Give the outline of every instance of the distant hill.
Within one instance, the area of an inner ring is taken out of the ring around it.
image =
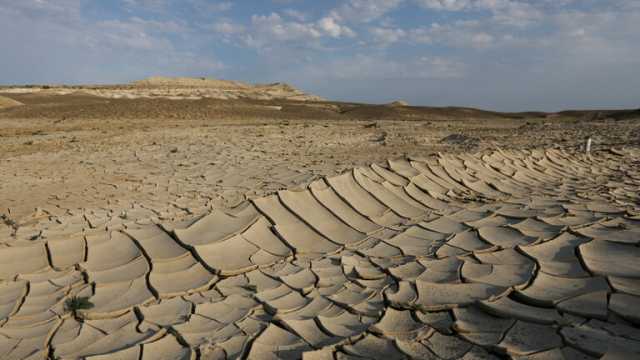
[[[134,86],[149,87],[163,86],[170,87],[199,87],[223,89],[244,89],[251,88],[252,85],[238,81],[222,80],[206,78],[173,77],[168,77],[154,76],[156,77],[151,77],[141,80],[132,82]]]
[[[320,101],[325,100],[320,97],[306,93],[288,84],[279,82],[268,84],[250,84],[239,81],[224,80],[208,78],[169,77],[156,76],[133,82],[132,85],[137,88],[146,89],[156,89],[160,88],[169,89],[194,90],[199,88],[198,93],[205,94],[204,97],[224,99],[233,98],[244,98],[261,100],[284,99],[304,101]]]
[[[640,109],[625,109],[621,110],[572,110],[562,111],[557,114],[570,117],[579,117],[584,119],[593,120],[605,120],[609,119],[616,120],[640,119]]]
[[[210,99],[231,100],[235,99],[268,100],[317,101],[325,101],[320,97],[306,93],[286,83],[258,84],[250,84],[239,81],[224,80],[205,78],[173,77],[156,76],[126,84],[100,85],[22,85],[0,86],[0,92],[17,94],[26,93],[43,93],[55,95],[66,95],[81,92],[86,95],[91,95],[106,98],[125,98],[129,99],[144,98],[159,98],[196,100],[206,98]]]
[[[294,103],[304,102],[304,111],[313,109],[327,115],[366,120],[403,120],[491,118],[524,119],[546,119],[550,121],[556,118],[570,118],[578,120],[619,120],[640,119],[640,109],[612,110],[571,110],[556,112],[531,111],[525,112],[501,112],[472,108],[450,106],[446,107],[414,106],[404,101],[399,100],[384,104],[371,104],[330,101],[315,95],[307,93],[289,84],[280,82],[265,84],[252,84],[240,81],[207,78],[154,76],[126,84],[96,85],[56,85],[52,84],[30,85],[0,85],[0,93],[9,96],[13,94],[70,95],[74,101],[81,98],[83,103],[87,96],[98,97],[90,100],[90,103],[100,99],[123,99],[226,100],[275,101],[268,106],[282,107],[281,101],[290,101]],[[29,105],[31,100],[20,98],[16,100],[0,96],[0,109],[18,106],[23,103]],[[296,105],[287,103],[286,108],[290,109]]]

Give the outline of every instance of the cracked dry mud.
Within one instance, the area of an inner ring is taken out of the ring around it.
[[[640,149],[631,149],[585,156],[559,150],[505,151],[397,159],[313,180],[308,186],[238,201],[226,210],[210,210],[187,196],[178,207],[130,207],[119,213],[116,202],[109,211],[62,211],[61,198],[21,227],[8,220],[0,226],[0,359],[277,359],[373,359],[631,359],[640,357]],[[92,306],[72,314],[64,304],[75,298],[88,299]],[[172,184],[171,192],[189,194],[198,183]],[[163,173],[157,173],[157,184],[164,183]]]

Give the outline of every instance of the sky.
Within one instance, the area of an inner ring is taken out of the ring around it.
[[[640,0],[242,0],[230,1],[208,0],[0,0],[0,84],[85,83],[121,83],[156,75],[209,77],[258,83],[287,82],[306,91],[333,100],[381,103],[402,99],[413,105],[438,106],[465,106],[504,111],[555,110],[585,108],[640,108]]]

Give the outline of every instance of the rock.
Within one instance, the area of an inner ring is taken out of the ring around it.
[[[409,106],[409,103],[405,101],[401,100],[396,100],[398,101],[394,101],[388,104],[387,105],[387,106],[394,107],[402,107]]]
[[[441,139],[439,142],[443,144],[465,145],[470,146],[477,146],[480,141],[480,139],[462,134],[451,134]]]

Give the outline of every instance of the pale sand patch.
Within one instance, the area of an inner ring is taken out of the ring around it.
[[[23,104],[19,102],[9,98],[2,96],[0,96],[0,109],[4,109],[18,106],[22,106]]]

